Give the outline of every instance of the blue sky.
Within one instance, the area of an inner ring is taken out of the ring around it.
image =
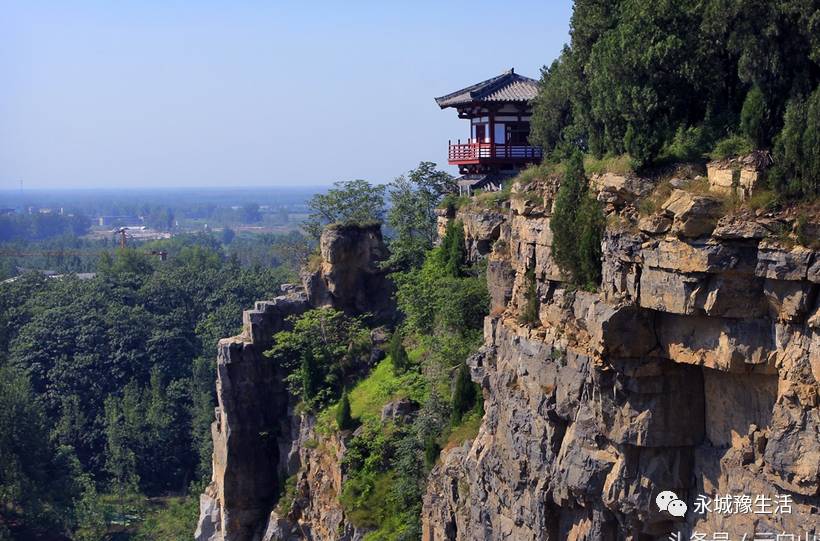
[[[467,127],[452,110],[439,111],[432,98],[487,78],[513,66],[521,74],[538,77],[541,66],[553,61],[568,38],[571,1],[308,2],[166,1],[0,1],[0,188],[33,187],[113,187],[315,185],[356,178],[385,183],[424,159],[446,164],[446,140],[466,137]]]

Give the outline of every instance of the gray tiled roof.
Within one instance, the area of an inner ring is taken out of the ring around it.
[[[440,108],[454,107],[479,102],[526,102],[532,100],[538,93],[538,81],[515,73],[512,68],[502,74],[487,80],[435,99]]]

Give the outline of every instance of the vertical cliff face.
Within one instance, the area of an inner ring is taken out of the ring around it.
[[[493,309],[485,324],[485,345],[469,362],[474,380],[482,385],[486,415],[474,441],[444,453],[429,478],[422,519],[425,540],[526,539],[651,539],[671,533],[820,533],[820,300],[820,254],[788,239],[794,216],[746,212],[725,218],[721,200],[689,189],[683,181],[649,215],[640,216],[636,205],[655,188],[645,179],[604,175],[592,182],[607,210],[609,223],[604,240],[604,279],[599,293],[567,288],[551,255],[550,213],[558,181],[546,178],[525,188],[516,187],[509,205],[501,209],[464,209],[455,216],[440,216],[440,227],[455,217],[463,221],[472,255],[486,257]],[[697,513],[695,503],[699,494],[713,498],[728,495],[771,498],[765,512]],[[540,324],[522,327],[516,318],[526,300],[528,270],[536,276]],[[689,507],[681,519],[658,509],[655,497],[664,490],[674,491]],[[790,512],[775,512],[776,500],[790,503]]]
[[[339,226],[328,228],[320,238],[321,260],[317,268],[303,275],[304,286],[284,286],[283,295],[270,301],[261,301],[244,313],[242,334],[221,340],[218,347],[216,388],[218,401],[212,431],[214,448],[212,481],[201,497],[199,522],[195,536],[199,541],[267,541],[293,539],[355,539],[361,537],[346,521],[338,501],[342,478],[340,458],[345,443],[336,437],[323,437],[315,433],[311,415],[294,413],[295,404],[284,383],[285,372],[263,353],[271,346],[274,333],[289,327],[289,317],[319,306],[331,306],[352,315],[369,314],[374,322],[390,321],[394,316],[392,286],[377,263],[388,255],[378,226]],[[274,506],[289,489],[294,500],[291,508],[280,513]],[[292,487],[286,486],[286,479],[291,479]]]
[[[288,316],[305,312],[309,307],[305,293],[295,288],[286,294],[271,301],[258,302],[255,308],[244,313],[243,333],[238,336],[221,340],[218,348],[216,388],[218,401],[212,431],[214,448],[212,482],[201,497],[201,514],[196,537],[203,540],[240,539],[254,539],[270,510],[279,490],[280,470],[289,468],[285,450],[290,434],[289,420],[287,416],[288,398],[283,381],[284,375],[275,364],[263,356],[263,352],[270,347],[273,334],[285,328]]]
[[[494,208],[469,208],[439,216],[442,231],[450,219],[462,219],[470,258],[485,258],[492,307],[485,324],[483,348],[469,359],[472,377],[483,388],[485,416],[476,439],[444,452],[429,477],[422,517],[424,540],[568,540],[665,539],[670,534],[731,532],[737,536],[758,532],[820,534],[820,252],[795,242],[795,215],[743,211],[724,216],[724,200],[677,178],[663,192],[647,179],[602,174],[591,182],[608,215],[603,247],[603,283],[596,293],[567,286],[552,256],[551,209],[559,182],[548,177],[514,189],[510,203]],[[278,368],[262,355],[275,331],[287,327],[287,317],[325,304],[387,322],[393,318],[392,289],[376,262],[386,254],[376,228],[331,228],[321,239],[322,262],[303,277],[306,288],[296,287],[246,313],[243,334],[220,342],[217,387],[219,401],[214,426],[214,478],[204,495],[197,539],[210,541],[363,539],[365,533],[352,527],[338,501],[344,477],[341,461],[346,443],[342,435],[318,433],[312,416],[295,413]],[[661,491],[672,491],[689,506],[685,517],[675,517],[655,505]],[[529,300],[533,275],[539,309],[537,324],[521,325],[518,316]],[[730,512],[717,512],[715,497],[750,497],[752,508],[733,498]],[[697,496],[709,497],[712,513],[698,513]],[[726,175],[716,164],[708,171],[724,189]],[[799,226],[805,231],[820,231],[812,220]]]

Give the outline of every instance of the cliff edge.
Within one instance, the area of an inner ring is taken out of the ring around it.
[[[440,230],[452,219],[462,220],[470,253],[488,259],[488,282],[494,307],[485,324],[485,345],[469,361],[473,378],[483,389],[486,413],[476,439],[444,453],[429,477],[422,518],[425,540],[567,540],[666,539],[668,535],[765,532],[808,535],[820,533],[820,300],[820,253],[795,241],[796,220],[794,214],[727,210],[730,200],[700,188],[723,170],[715,165],[707,178],[675,179],[659,187],[657,181],[609,174],[594,177],[592,184],[608,214],[603,246],[603,284],[596,293],[567,286],[553,258],[550,222],[558,178],[546,178],[513,186],[510,202],[491,206],[475,200],[463,210],[440,212]],[[655,505],[661,491],[672,491],[689,507],[684,517],[675,517]],[[530,326],[519,323],[532,275],[535,281],[539,320]],[[818,232],[817,224],[798,225]]]

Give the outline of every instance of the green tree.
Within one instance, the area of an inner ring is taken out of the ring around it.
[[[431,251],[421,269],[412,270],[404,273],[396,273],[392,276],[398,285],[397,298],[398,304],[405,317],[405,325],[408,330],[420,336],[429,336],[435,333],[452,334],[462,337],[482,328],[484,316],[488,313],[489,303],[486,280],[481,269],[469,269],[465,276],[459,277],[452,276],[448,258],[443,255],[446,246],[442,245]]]
[[[518,320],[520,324],[529,325],[535,325],[540,322],[539,315],[539,307],[540,305],[537,292],[537,284],[535,279],[534,269],[530,268],[526,273],[525,303]]]
[[[764,96],[760,88],[755,85],[750,89],[745,98],[741,112],[741,132],[751,141],[755,148],[762,148],[765,146],[767,137],[766,131],[768,126],[768,112]]]
[[[239,219],[242,224],[254,224],[262,221],[262,216],[259,204],[255,203],[246,203],[241,207],[239,214]]]
[[[223,228],[221,235],[221,242],[226,245],[228,245],[232,243],[236,236],[235,231],[227,226]]]
[[[580,152],[576,151],[568,161],[564,178],[558,191],[550,224],[553,235],[553,257],[570,282],[589,288],[595,288],[601,281],[601,245],[602,233],[605,225],[603,213],[599,203],[589,194]]]
[[[800,187],[801,194],[806,198],[812,198],[820,195],[820,86],[818,86],[810,96],[808,102],[806,126],[802,140],[802,151],[805,161]]]
[[[274,337],[274,346],[264,354],[281,364],[289,375],[285,378],[293,395],[301,396],[307,408],[312,409],[325,407],[339,396],[346,382],[346,378],[368,355],[372,345],[368,331],[360,318],[349,317],[340,311],[330,308],[319,308],[291,318],[292,330],[279,332]]]
[[[601,283],[602,273],[602,237],[605,226],[605,217],[600,203],[588,193],[581,203],[577,216],[576,221],[578,260],[579,264],[577,283],[589,290],[594,290]]]
[[[404,374],[409,368],[409,358],[403,343],[403,337],[401,331],[397,329],[393,334],[389,346],[389,352],[392,361],[394,374],[399,375]]]
[[[786,108],[783,128],[776,138],[773,152],[775,164],[771,176],[771,182],[776,191],[787,198],[809,198],[820,194],[820,162],[816,156],[820,150],[820,138],[818,124],[820,120],[820,86],[808,99],[796,98],[790,101]]]
[[[392,228],[394,236],[390,241],[391,256],[385,265],[391,268],[404,270],[422,265],[425,252],[432,248],[437,234],[437,217],[434,211],[445,195],[455,190],[454,178],[446,172],[436,170],[436,164],[431,162],[421,162],[417,168],[397,178],[389,185],[390,209],[387,214],[387,223]]]
[[[130,441],[131,434],[126,424],[126,414],[124,413],[121,400],[111,395],[105,401],[106,439],[106,469],[110,476],[112,489],[116,492],[118,499],[120,516],[124,518],[126,509],[125,505],[126,499],[138,492],[138,484],[139,480],[136,471],[136,457],[130,446]]]
[[[26,377],[20,370],[0,364],[0,467],[0,515],[10,518],[16,515],[26,523],[61,531],[68,525],[73,514],[73,500],[79,489],[71,477],[79,473],[76,466],[70,459],[69,449],[57,447],[50,439],[44,413],[32,392]]]
[[[561,148],[579,141],[568,140],[571,132],[569,128],[573,122],[573,111],[572,100],[576,85],[576,81],[571,70],[570,50],[566,45],[560,56],[548,67],[542,68],[538,94],[533,103],[533,113],[530,137],[532,143],[541,147],[545,154],[560,158],[561,151],[567,149]]]
[[[382,222],[384,215],[384,201],[385,185],[372,185],[364,180],[357,180],[337,182],[324,194],[316,194],[307,203],[311,211],[308,218],[303,224],[304,230],[312,237],[316,239],[320,238],[323,226],[332,223],[351,224],[363,224],[377,222]]]
[[[441,250],[436,252],[441,259],[441,264],[447,274],[454,277],[458,277],[462,275],[462,268],[465,262],[466,256],[466,250],[464,229],[462,220],[452,220],[447,225],[446,232],[441,244]]]
[[[432,467],[437,461],[441,451],[441,447],[434,438],[428,438],[425,442],[425,461],[428,467]]]
[[[580,274],[580,262],[578,258],[577,245],[576,216],[583,200],[586,196],[587,187],[584,172],[582,155],[577,150],[570,157],[566,165],[566,171],[558,191],[550,224],[553,235],[552,254],[556,262],[565,274],[574,281]]]
[[[351,414],[351,408],[350,403],[346,389],[343,392],[336,411],[336,417],[337,425],[340,430],[347,430],[353,427],[353,420]]]
[[[301,393],[301,397],[305,402],[309,402],[316,396],[321,384],[316,361],[312,349],[306,348],[301,354],[300,374],[302,386]]]
[[[629,153],[637,166],[645,166],[659,159],[682,155],[670,151],[670,145],[679,147],[685,130],[699,130],[696,145],[687,137],[684,159],[699,159],[702,152],[694,147],[710,146],[736,131],[740,122],[759,146],[766,146],[778,132],[788,99],[807,95],[820,83],[820,40],[816,28],[816,7],[810,2],[787,2],[709,0],[702,2],[655,2],[649,10],[640,0],[575,0],[571,24],[569,45],[549,68],[542,71],[539,94],[534,103],[531,136],[552,158],[565,159],[571,146],[596,155]]]
[[[462,364],[457,371],[452,397],[451,406],[451,423],[458,424],[461,422],[463,415],[475,406],[476,396],[476,388],[470,377],[469,370],[465,364]]]
[[[77,504],[76,511],[76,524],[73,539],[77,541],[104,541],[108,532],[108,522],[106,514],[106,506],[97,491],[93,481],[86,477],[80,480],[83,488],[82,495]]]

